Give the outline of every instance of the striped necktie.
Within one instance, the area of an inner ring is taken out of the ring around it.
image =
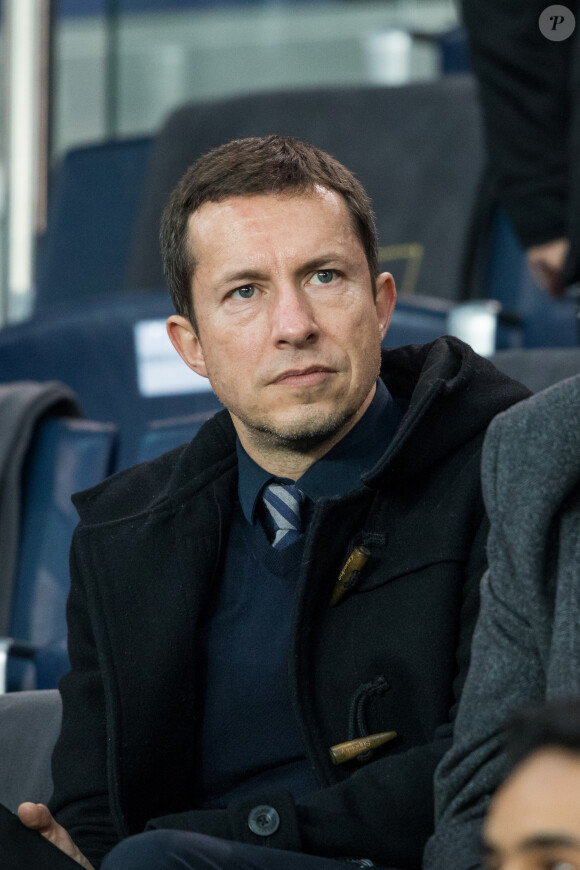
[[[305,497],[295,484],[283,484],[272,482],[266,486],[262,495],[263,502],[268,512],[268,517],[275,533],[271,544],[276,550],[281,550],[298,540],[302,533],[301,506]]]

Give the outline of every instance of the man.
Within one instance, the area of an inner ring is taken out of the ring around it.
[[[482,469],[484,497],[491,524],[488,547],[489,569],[482,584],[480,614],[473,641],[471,666],[456,720],[453,746],[440,764],[435,779],[437,827],[424,855],[427,870],[473,870],[481,865],[479,842],[482,823],[490,798],[510,770],[501,735],[508,719],[523,707],[554,698],[580,693],[579,568],[578,548],[580,521],[580,375],[559,382],[496,418],[491,425],[484,445]]]
[[[485,870],[537,870],[543,868],[570,870],[580,867],[580,739],[580,703],[576,700],[565,700],[537,708],[519,716],[512,726],[509,750],[515,767],[494,796],[483,829],[483,858]]]
[[[486,522],[478,480],[482,434],[493,415],[528,394],[456,339],[380,352],[396,298],[393,278],[378,270],[376,237],[369,198],[352,174],[326,153],[288,137],[231,141],[206,155],[190,168],[172,195],[162,221],[163,256],[177,314],[168,319],[169,336],[188,366],[209,379],[227,410],[214,417],[193,441],[153,462],[128,470],[75,499],[81,518],[72,547],[69,610],[71,671],[62,682],[63,726],[54,757],[53,819],[47,809],[24,804],[19,815],[70,854],[97,867],[119,839],[102,868],[220,867],[332,869],[353,858],[364,866],[417,868],[432,824],[432,773],[448,741],[450,715],[464,678],[485,556]]]

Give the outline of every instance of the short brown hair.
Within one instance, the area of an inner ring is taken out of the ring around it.
[[[187,317],[197,330],[192,293],[192,280],[195,268],[195,256],[187,244],[187,226],[189,217],[206,202],[219,202],[234,196],[314,191],[318,185],[341,195],[346,205],[356,233],[362,244],[373,281],[379,274],[376,228],[370,198],[356,177],[335,158],[320,149],[292,137],[276,135],[233,140],[212,150],[197,160],[186,172],[173,191],[162,215],[160,237],[164,269],[174,306],[178,314]]]

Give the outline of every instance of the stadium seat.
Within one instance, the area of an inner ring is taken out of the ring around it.
[[[190,415],[161,420],[152,421],[148,423],[141,439],[138,454],[138,461],[143,462],[153,459],[189,441],[194,437],[205,422],[213,417],[216,411],[214,408],[209,410]]]
[[[448,322],[450,311],[454,308],[453,304],[447,300],[420,296],[399,294],[387,333],[383,342],[384,347],[391,347],[409,344],[429,342],[448,332]]]
[[[43,314],[62,302],[82,302],[88,298],[118,294],[123,286],[132,235],[145,177],[151,141],[148,137],[115,140],[71,149],[63,158],[54,176],[50,191],[46,233],[39,241],[36,279],[35,314]]]
[[[68,556],[73,532],[78,519],[70,498],[72,493],[89,487],[101,481],[111,472],[116,441],[115,426],[75,418],[53,417],[39,423],[24,464],[18,556],[12,587],[9,637],[0,640],[0,691],[20,689],[24,686],[39,688],[56,686],[60,676],[67,669],[65,605],[69,586]],[[28,663],[33,659],[36,667]]]
[[[450,74],[465,73],[469,71],[470,67],[469,52],[467,40],[467,34],[465,28],[461,26],[457,26],[439,35],[438,40],[441,56],[441,70],[444,75]]]
[[[0,803],[15,813],[19,804],[26,800],[47,803],[52,793],[52,781],[50,764],[52,751],[60,729],[62,706],[59,692],[55,690],[27,691],[0,696],[0,762],[2,773],[0,780]]]
[[[534,392],[540,391],[562,380],[580,373],[580,348],[563,348],[549,347],[547,348],[530,348],[499,351],[491,356],[491,360],[501,371],[522,383]]]
[[[139,442],[147,421],[200,412],[221,407],[207,380],[196,375],[187,368],[171,345],[165,331],[165,319],[173,310],[167,293],[163,291],[158,293],[120,295],[109,299],[88,301],[80,307],[61,307],[50,315],[0,329],[0,381],[59,379],[75,390],[86,416],[92,420],[117,424],[119,437],[116,467],[123,468],[138,461]]]

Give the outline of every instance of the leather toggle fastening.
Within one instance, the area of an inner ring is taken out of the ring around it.
[[[369,549],[363,546],[357,546],[351,553],[341,571],[333,591],[330,603],[331,607],[335,606],[349,589],[356,583],[359,575],[371,554]]]
[[[389,742],[398,736],[396,731],[388,731],[374,734],[368,736],[337,744],[330,748],[330,752],[333,763],[337,765],[351,760],[362,754],[379,747]]]

